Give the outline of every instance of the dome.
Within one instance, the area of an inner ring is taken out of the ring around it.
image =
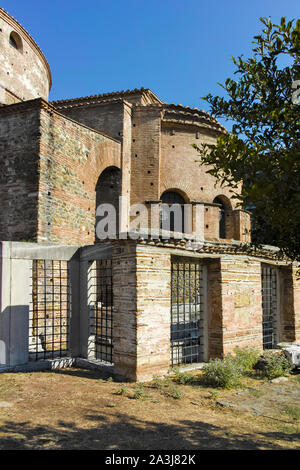
[[[49,92],[51,87],[51,74],[49,66],[42,52],[29,34],[17,21],[1,8],[0,11],[0,60],[1,64],[0,71],[0,103],[6,105],[21,101],[29,100],[41,97],[48,101]]]

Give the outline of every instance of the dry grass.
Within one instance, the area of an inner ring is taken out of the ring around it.
[[[150,383],[141,384],[117,383],[97,372],[78,369],[65,369],[60,371],[10,374],[0,374],[0,449],[146,449],[176,450],[211,449],[284,449],[299,448],[299,422],[291,417],[282,404],[278,409],[278,414],[272,417],[258,416],[232,408],[219,406],[216,401],[243,400],[235,391],[214,390],[197,384],[179,384],[169,379],[165,380],[157,379]],[[250,394],[253,400],[257,400],[266,393],[259,380],[247,379],[243,385],[257,391]],[[297,377],[293,377],[289,381],[296,381]]]

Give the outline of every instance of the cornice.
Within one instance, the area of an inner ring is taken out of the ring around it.
[[[139,88],[141,89],[124,90],[113,92],[82,97],[60,100],[52,101],[52,104],[58,109],[63,108],[67,108],[79,106],[87,106],[95,104],[100,104],[105,101],[107,103],[113,101],[113,102],[122,100],[122,98],[126,99],[127,96],[139,95],[143,95],[148,97],[152,102],[156,102],[162,104],[161,100],[149,89],[143,88]],[[148,106],[147,104],[143,106]]]
[[[233,240],[222,241],[216,240],[201,240],[187,235],[177,239],[171,238],[169,232],[160,231],[160,234],[156,234],[156,238],[151,238],[150,232],[136,231],[125,234],[120,234],[120,240],[111,240],[112,243],[126,242],[156,247],[169,248],[179,250],[185,255],[187,256],[191,253],[196,254],[201,254],[224,255],[228,254],[233,255],[240,255],[275,261],[279,264],[293,263],[286,257],[279,257],[279,248],[267,245],[264,245],[260,247],[254,247],[253,245]]]

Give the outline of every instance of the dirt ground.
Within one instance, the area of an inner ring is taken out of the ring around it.
[[[278,384],[255,378],[244,380],[242,389],[224,391],[197,385],[176,385],[170,380],[146,383],[142,387],[136,384],[115,382],[100,372],[70,368],[57,371],[26,373],[0,373],[0,450],[37,449],[159,450],[228,449],[300,449],[300,374],[291,376],[288,380]]]

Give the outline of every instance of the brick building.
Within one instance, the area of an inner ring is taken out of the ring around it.
[[[296,267],[284,260],[278,262],[274,248],[244,252],[244,244],[250,242],[250,214],[236,206],[229,190],[220,187],[212,176],[197,162],[198,154],[192,144],[214,143],[219,135],[226,131],[217,120],[202,110],[163,102],[149,89],[144,88],[71,99],[49,102],[48,95],[51,85],[51,72],[44,55],[26,30],[2,9],[0,9],[0,191],[1,200],[0,240],[35,242],[39,244],[74,245],[78,246],[93,245],[96,241],[96,208],[103,203],[113,203],[120,218],[117,229],[120,233],[129,232],[142,204],[148,209],[144,228],[160,229],[165,207],[176,204],[189,206],[189,215],[183,218],[180,240],[161,232],[154,241],[144,229],[137,240],[111,240],[114,311],[114,343],[112,362],[121,375],[139,379],[166,371],[171,364],[200,362],[227,353],[235,346],[274,347],[280,341],[294,341],[300,336],[299,288],[295,275]],[[189,242],[198,238],[197,213],[203,222],[204,242],[191,248]],[[129,202],[120,211],[118,202],[121,196]],[[99,344],[105,343],[104,335],[99,333]]]

